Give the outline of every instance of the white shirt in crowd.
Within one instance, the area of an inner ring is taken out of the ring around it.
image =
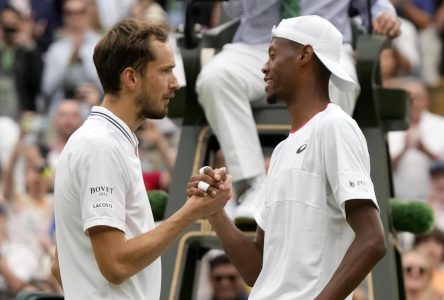
[[[426,154],[415,148],[410,148],[399,161],[396,169],[393,173],[393,180],[396,197],[412,200],[419,200],[426,201],[430,190],[430,178],[429,171],[432,161]],[[444,137],[442,133],[444,130],[444,118],[426,111],[421,114],[421,118],[418,127],[418,136],[427,148],[442,159],[444,158]],[[395,132],[389,132],[388,137],[389,149],[391,157],[395,157],[401,153],[405,147],[406,131],[397,131]]]

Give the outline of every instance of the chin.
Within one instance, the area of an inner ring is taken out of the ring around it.
[[[157,111],[152,111],[144,110],[146,111],[142,111],[139,113],[139,117],[145,119],[161,119],[165,117],[167,115],[168,111],[169,110]]]
[[[268,104],[277,104],[279,101],[279,97],[275,94],[269,94],[271,95],[267,95],[267,99],[266,99]]]

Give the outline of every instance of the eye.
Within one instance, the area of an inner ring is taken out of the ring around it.
[[[166,68],[161,70],[161,74],[167,75],[171,73],[172,73],[172,69],[174,68],[171,67]]]

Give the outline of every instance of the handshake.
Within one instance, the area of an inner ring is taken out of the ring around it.
[[[185,206],[189,206],[191,211],[195,219],[204,218],[208,218],[218,213],[222,213],[225,205],[231,197],[232,188],[231,175],[227,174],[225,167],[213,170],[210,166],[204,166],[199,171],[199,173],[191,177],[187,185],[187,190],[188,200]]]

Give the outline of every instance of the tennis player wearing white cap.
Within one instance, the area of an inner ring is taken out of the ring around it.
[[[223,211],[208,218],[219,236],[226,252],[248,284],[254,285],[249,299],[305,300],[310,299],[351,299],[351,293],[385,254],[386,250],[384,235],[370,173],[369,154],[364,136],[355,121],[329,100],[328,91],[329,79],[342,90],[353,88],[354,82],[341,67],[339,61],[342,44],[342,35],[330,22],[318,16],[303,16],[284,20],[272,32],[273,39],[269,48],[269,58],[262,70],[265,75],[266,91],[269,102],[282,102],[286,104],[291,117],[291,131],[288,137],[277,146],[273,153],[267,178],[256,200],[255,217],[258,228],[253,242],[235,228]],[[196,186],[199,180],[204,180],[203,176],[196,175],[189,186]],[[199,193],[196,188],[188,188],[188,194]],[[216,174],[212,170],[206,169],[205,174]]]

